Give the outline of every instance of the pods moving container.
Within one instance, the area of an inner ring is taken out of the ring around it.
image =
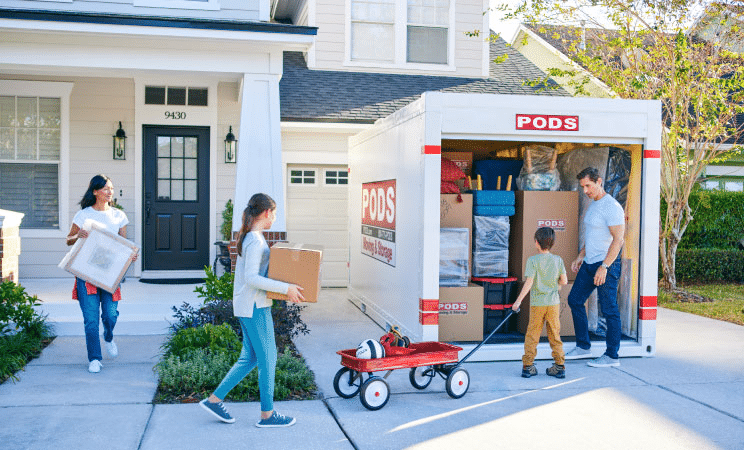
[[[628,168],[624,186],[626,219],[625,245],[622,252],[623,268],[619,297],[623,328],[620,356],[652,356],[655,352],[661,126],[661,107],[658,101],[649,101],[427,92],[419,99],[350,139],[349,164],[350,300],[382,326],[398,325],[413,341],[439,341],[440,177],[442,151],[473,153],[473,159],[521,159],[528,146],[551,147],[559,153],[558,160],[582,152],[591,159],[615,149],[625,154]],[[523,355],[523,341],[508,343],[486,344],[473,357],[477,360],[517,360]],[[539,343],[538,354],[549,356],[548,343]],[[593,344],[594,349],[604,349],[604,339]],[[562,182],[577,184],[575,174]],[[476,343],[465,343],[463,352],[473,348]],[[564,261],[568,271],[572,261]],[[607,156],[600,156],[601,161],[607,162]]]

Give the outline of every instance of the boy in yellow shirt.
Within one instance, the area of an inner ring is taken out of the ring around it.
[[[534,364],[538,344],[543,325],[547,323],[547,332],[554,362],[553,366],[545,370],[547,375],[565,379],[565,355],[560,337],[560,302],[559,293],[560,285],[567,285],[567,277],[564,263],[561,257],[550,252],[555,240],[555,233],[553,229],[548,227],[541,227],[534,233],[535,245],[539,253],[528,258],[525,268],[526,281],[512,309],[517,311],[526,295],[530,292],[530,313],[528,326],[525,336],[522,377],[528,378],[537,375],[537,370]]]

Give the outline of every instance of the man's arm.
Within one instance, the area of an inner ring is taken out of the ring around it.
[[[602,263],[608,266],[612,264],[618,256],[624,243],[625,224],[620,224],[622,225],[609,226],[609,230],[613,238],[612,242],[609,248],[606,256]],[[603,285],[606,278],[607,270],[604,266],[600,266],[597,270],[594,279],[594,284],[597,286]]]

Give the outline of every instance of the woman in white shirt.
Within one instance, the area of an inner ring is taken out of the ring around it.
[[[76,277],[73,292],[73,298],[78,300],[83,316],[90,373],[100,372],[102,355],[99,334],[99,323],[98,319],[99,307],[104,330],[104,339],[108,355],[114,359],[118,354],[118,349],[113,339],[113,332],[119,313],[117,309],[117,302],[122,298],[119,287],[113,294]],[[113,198],[114,189],[111,180],[104,175],[96,175],[91,180],[88,188],[80,202],[81,210],[76,213],[73,219],[73,223],[66,239],[67,245],[71,246],[80,238],[86,238],[89,234],[84,228],[85,221],[92,221],[109,231],[126,238],[126,228],[128,220],[124,212],[110,205]],[[132,261],[137,259],[136,253]]]
[[[276,203],[267,194],[256,194],[251,197],[243,214],[237,245],[238,255],[235,272],[233,296],[234,315],[239,319],[243,336],[242,352],[238,360],[226,375],[212,395],[201,401],[200,405],[218,419],[227,423],[232,423],[236,420],[228,413],[222,401],[229,392],[234,387],[257,366],[261,407],[261,420],[256,423],[256,427],[283,427],[293,425],[296,419],[279,414],[273,409],[274,384],[277,355],[273,321],[271,313],[272,300],[267,298],[266,291],[286,294],[291,302],[297,303],[304,300],[299,286],[267,278],[270,250],[263,235],[263,231],[270,229],[275,220]]]

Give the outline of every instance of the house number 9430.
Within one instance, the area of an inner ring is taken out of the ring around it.
[[[166,119],[170,119],[181,120],[186,119],[186,112],[176,111],[167,111],[164,113]]]

